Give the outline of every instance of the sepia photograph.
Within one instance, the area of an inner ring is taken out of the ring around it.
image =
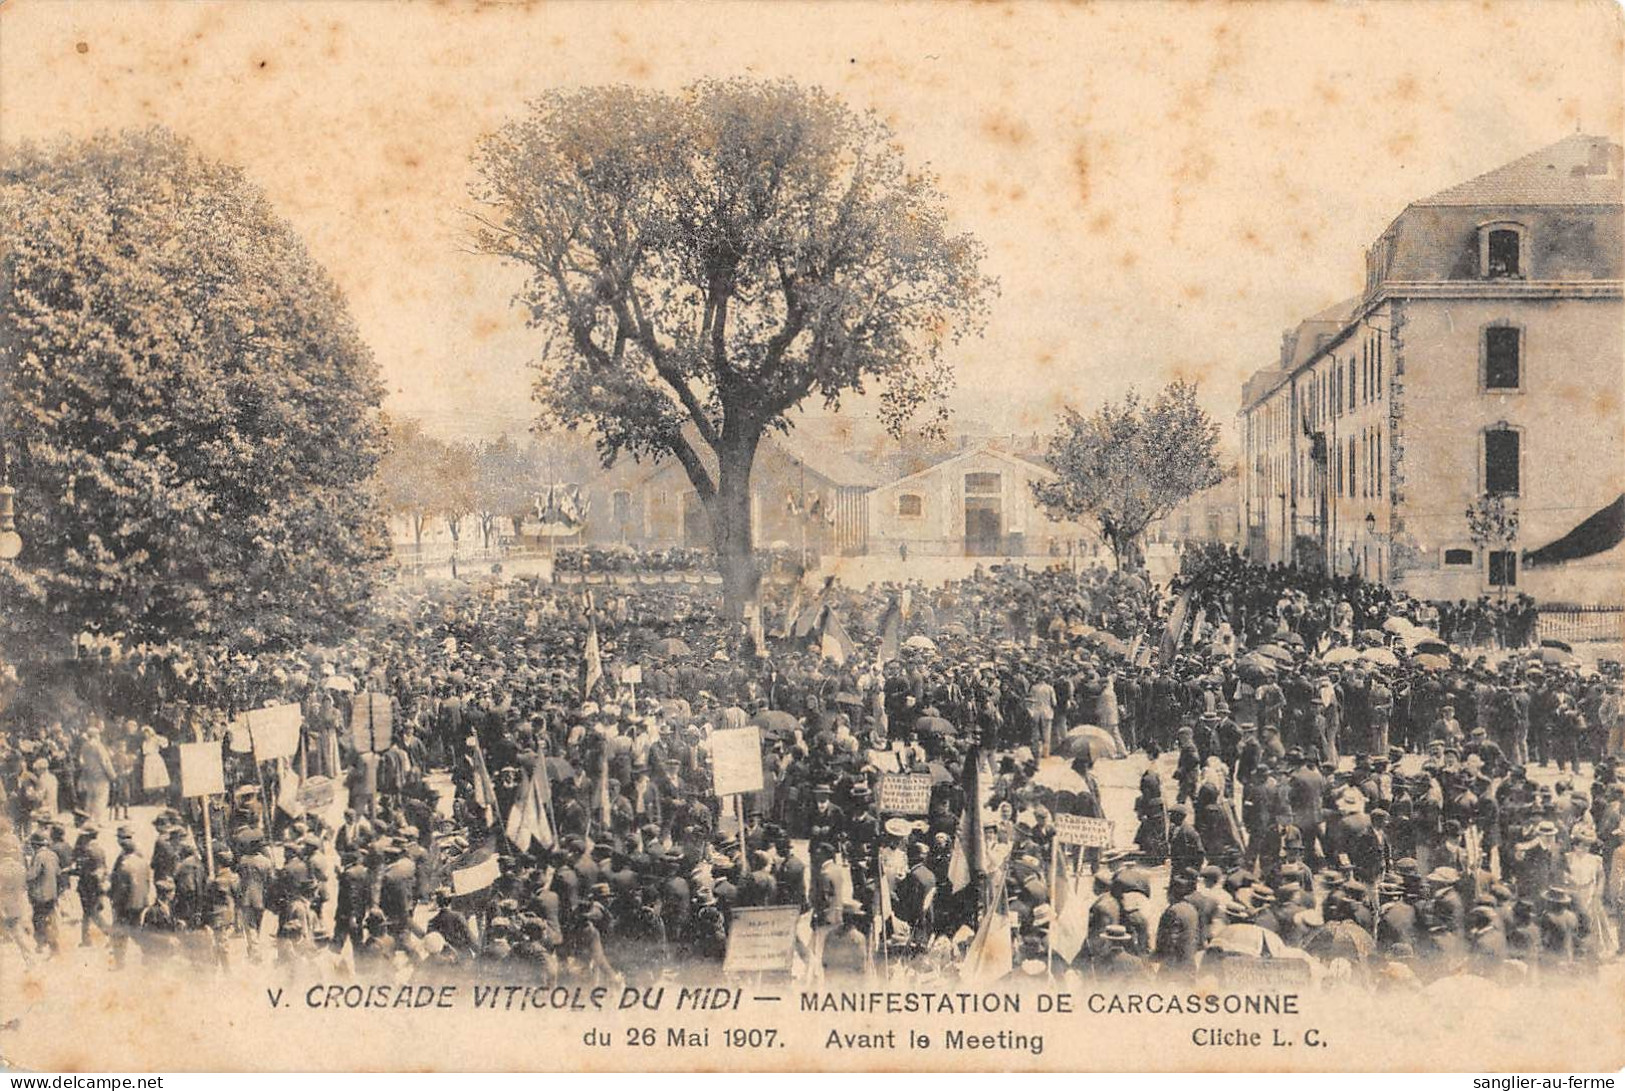
[[[6,0],[0,4],[0,1067],[14,1073],[883,1072],[1619,1072],[1625,1047],[1625,12],[1602,0],[958,3],[944,1]]]

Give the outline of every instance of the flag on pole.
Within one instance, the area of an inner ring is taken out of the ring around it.
[[[894,595],[883,616],[879,627],[881,636],[880,643],[879,660],[882,665],[887,662],[898,658],[900,646],[900,635],[902,616],[902,608],[900,600]]]
[[[473,798],[475,805],[484,811],[487,825],[491,824],[496,813],[497,803],[495,789],[477,736],[471,735],[468,740],[471,750],[471,761],[473,769]]]
[[[1161,660],[1165,665],[1170,662],[1181,641],[1190,608],[1190,592],[1186,591],[1179,596],[1169,614],[1160,646]]]
[[[585,672],[582,697],[583,702],[589,700],[596,686],[602,682],[604,674],[594,603],[590,591],[586,595],[588,619],[588,630],[584,652],[584,660]]]
[[[948,876],[952,890],[957,893],[971,883],[976,875],[985,872],[985,844],[982,819],[982,794],[980,760],[980,752],[973,749],[966,757],[964,764],[965,785],[964,790],[965,801],[948,868]]]
[[[505,829],[508,840],[521,852],[528,851],[533,843],[544,849],[552,849],[555,839],[549,815],[549,787],[544,758],[533,773],[528,776],[509,814]]]
[[[1066,963],[1070,963],[1082,948],[1088,936],[1088,916],[1090,900],[1076,888],[1081,876],[1069,874],[1070,869],[1064,868],[1055,887],[1054,902],[1054,917],[1049,936],[1052,952]]]
[[[477,893],[492,886],[500,876],[500,865],[493,842],[488,840],[464,853],[449,865],[452,894],[459,897]]]
[[[960,984],[990,984],[1008,975],[1012,970],[1014,958],[1013,918],[1009,911],[1005,893],[1006,871],[1002,868],[993,878],[994,904],[983,918],[976,934],[969,945],[959,979]]]
[[[799,581],[795,587],[782,624],[775,635],[779,639],[786,639],[794,634],[803,609],[803,590]]]
[[[825,606],[820,639],[820,653],[823,658],[828,659],[839,665],[844,665],[855,650],[855,645],[846,632],[832,606]]]

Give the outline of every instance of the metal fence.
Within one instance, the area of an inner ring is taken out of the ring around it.
[[[1541,607],[1539,612],[1537,632],[1540,639],[1555,639],[1570,643],[1581,642],[1612,642],[1625,640],[1625,607],[1614,605],[1587,606]]]

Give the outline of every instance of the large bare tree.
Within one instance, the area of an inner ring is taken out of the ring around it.
[[[535,389],[545,422],[592,429],[605,466],[622,456],[678,460],[709,515],[729,608],[738,616],[755,600],[759,578],[752,552],[749,479],[759,444],[768,431],[788,429],[787,413],[812,397],[835,409],[844,394],[877,388],[884,420],[895,432],[927,405],[942,419],[952,372],[943,350],[963,336],[979,332],[993,284],[980,273],[981,246],[948,227],[944,199],[932,175],[907,169],[901,150],[883,122],[820,90],[782,81],[701,81],[674,95],[618,86],[552,92],[479,144],[474,199],[478,249],[522,265],[530,276],[516,299],[546,338]]]

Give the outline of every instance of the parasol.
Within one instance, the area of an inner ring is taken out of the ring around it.
[[[1413,654],[1443,655],[1448,656],[1450,652],[1449,645],[1436,637],[1430,637],[1419,641],[1410,647]]]
[[[1357,634],[1361,639],[1378,644],[1382,644],[1386,642],[1386,635],[1383,631],[1376,629],[1366,629],[1361,631]]]
[[[1294,632],[1289,632],[1280,637],[1285,643],[1297,647],[1301,647],[1305,646],[1305,639],[1301,634]]]
[[[1301,953],[1290,947],[1280,936],[1257,925],[1242,922],[1227,924],[1217,932],[1207,946],[1207,950],[1215,950],[1230,955],[1255,958],[1266,957],[1274,958],[1299,957]]]
[[[1415,657],[1414,664],[1426,670],[1443,670],[1449,668],[1450,662],[1447,657],[1436,654],[1424,654]]]
[[[764,735],[773,736],[792,736],[801,725],[799,720],[793,714],[780,710],[765,710],[758,713],[752,718],[751,723],[759,727]]]
[[[1392,650],[1384,647],[1366,649],[1359,654],[1361,660],[1381,666],[1392,667],[1398,667],[1398,657]]]
[[[1083,725],[1070,730],[1060,746],[1060,752],[1066,756],[1075,758],[1086,753],[1092,760],[1111,759],[1125,757],[1110,733],[1099,727],[1092,725]]]
[[[1550,638],[1540,640],[1540,648],[1554,648],[1572,654],[1573,650],[1571,645],[1561,640]]]
[[[914,730],[921,734],[944,735],[951,735],[955,733],[955,729],[948,719],[935,716],[922,716],[915,721]]]
[[[916,635],[910,637],[903,642],[902,647],[910,649],[932,652],[937,651],[937,645],[929,638],[922,635]]]
[[[1354,648],[1346,646],[1340,646],[1330,650],[1322,658],[1322,663],[1329,665],[1333,665],[1351,662],[1359,659],[1360,655]]]
[[[1409,619],[1396,615],[1386,619],[1382,626],[1382,631],[1393,634],[1404,634],[1415,627]]]
[[[1237,665],[1237,671],[1242,680],[1251,684],[1258,684],[1269,679],[1273,679],[1276,673],[1276,666],[1269,658],[1261,656],[1250,655],[1239,661]]]
[[[548,779],[552,781],[561,781],[573,778],[576,774],[576,768],[563,757],[555,756],[550,756],[545,759]]]
[[[1566,652],[1558,648],[1543,646],[1532,654],[1531,658],[1547,665],[1573,667],[1580,665],[1580,660],[1570,652]]]
[[[950,784],[954,782],[954,777],[942,762],[931,762],[928,767],[934,785]]]
[[[681,657],[693,654],[690,646],[682,640],[674,637],[667,637],[655,642],[652,647],[653,654],[669,657]]]
[[[1375,951],[1376,943],[1370,932],[1351,920],[1333,920],[1307,938],[1303,945],[1305,951],[1328,960],[1341,957],[1354,961],[1364,961]]]
[[[1118,655],[1126,655],[1128,651],[1128,644],[1114,634],[1107,632],[1097,632],[1092,637],[1088,638],[1105,651]]]
[[[1069,761],[1061,757],[1050,757],[1042,760],[1038,770],[1029,783],[1036,787],[1059,792],[1085,793],[1089,791],[1088,783],[1072,767]]]
[[[1290,664],[1293,660],[1292,654],[1284,648],[1276,644],[1267,644],[1255,649],[1254,654],[1282,663]]]
[[[345,675],[334,675],[326,680],[324,684],[326,689],[338,692],[352,693],[356,692],[356,684],[353,678]]]

